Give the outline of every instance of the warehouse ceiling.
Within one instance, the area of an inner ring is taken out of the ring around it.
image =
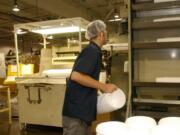
[[[55,19],[61,18],[80,17],[86,18],[87,20],[100,19],[107,19],[108,15],[115,9],[119,10],[120,5],[123,5],[126,0],[17,0],[17,3],[21,11],[17,12],[12,12],[12,8],[14,4],[14,0],[0,0],[0,42],[4,41],[5,42],[12,42],[13,44],[13,25],[19,23],[31,22],[36,21]]]

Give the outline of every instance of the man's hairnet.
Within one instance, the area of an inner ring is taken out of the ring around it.
[[[89,24],[88,23],[87,30],[85,36],[86,39],[91,40],[91,39],[96,37],[96,35],[97,37],[99,33],[105,31],[106,29],[106,25],[103,21],[99,20],[96,20],[94,21]]]

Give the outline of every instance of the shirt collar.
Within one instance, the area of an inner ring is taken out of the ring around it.
[[[95,42],[91,41],[90,40],[90,44],[96,45],[95,46],[101,51],[100,45],[99,47]]]

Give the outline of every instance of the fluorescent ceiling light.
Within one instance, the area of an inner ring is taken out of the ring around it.
[[[55,38],[51,35],[46,38],[48,39],[53,39]]]
[[[124,19],[120,18],[116,18],[118,19],[112,19],[108,21],[110,22],[122,21]]]
[[[176,51],[172,51],[170,55],[171,55],[171,58],[176,58],[177,56],[177,52]]]
[[[40,29],[36,29],[32,30],[32,32],[42,34],[44,35],[53,34],[68,33],[79,32],[80,28],[77,26],[72,26],[68,27],[64,27],[54,28]],[[81,28],[81,31],[87,31],[85,29]]]
[[[19,12],[20,10],[18,7],[18,5],[14,5],[12,10],[15,12]]]
[[[119,18],[119,16],[120,15],[116,14],[115,13],[114,18]]]
[[[44,46],[44,43],[40,42],[41,43],[37,43],[39,44],[43,46]],[[46,45],[49,45],[50,43],[51,42],[46,42]]]
[[[115,19],[119,18],[119,13],[117,9],[114,9],[114,17]]]
[[[25,31],[21,31],[23,30],[19,29],[17,30],[17,34],[24,34],[28,32]]]

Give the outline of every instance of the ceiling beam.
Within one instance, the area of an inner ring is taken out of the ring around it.
[[[11,35],[13,31],[9,29],[1,28],[0,26],[0,32],[11,33]]]
[[[0,40],[14,40],[13,34],[5,34],[7,35],[0,36]]]
[[[67,18],[78,17],[82,17],[88,20],[90,20],[92,16],[97,16],[98,18],[98,15],[97,14],[93,14],[93,12],[88,12],[89,9],[87,7],[79,5],[76,3],[72,2],[72,0],[52,0],[44,2],[45,1],[39,1],[36,3],[37,2],[32,3],[34,2],[27,0],[21,0],[24,2],[28,4],[30,4],[47,11],[53,14],[55,14],[59,16],[59,18],[63,17]]]
[[[96,6],[98,7],[103,8],[106,7],[110,6],[114,7],[112,6],[124,5],[124,2],[113,2],[112,3],[100,4]]]
[[[15,20],[19,22],[26,22],[33,21],[37,21],[37,19],[25,17],[24,16],[20,16],[10,13],[8,13],[0,11],[0,15],[6,17],[7,17],[7,19],[15,21],[13,20]]]
[[[86,11],[87,9],[87,14],[90,14],[97,18],[101,18],[101,17],[100,13],[96,11],[90,6],[85,2],[87,1],[77,0],[66,0],[65,3],[66,1],[69,5],[70,3],[76,7],[84,7],[85,9]]]

